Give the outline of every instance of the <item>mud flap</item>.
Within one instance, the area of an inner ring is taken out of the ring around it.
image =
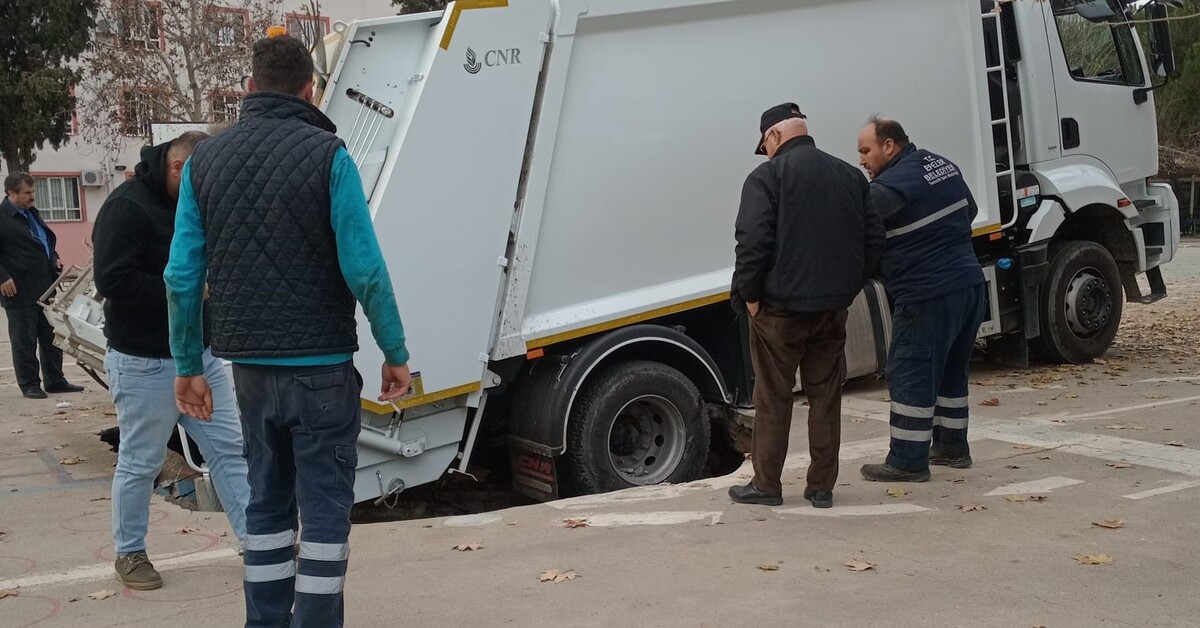
[[[548,447],[517,437],[509,435],[508,448],[514,490],[518,493],[539,501],[551,501],[559,498],[559,494],[555,463],[552,450]]]

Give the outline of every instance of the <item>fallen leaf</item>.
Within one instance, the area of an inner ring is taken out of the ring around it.
[[[902,488],[890,488],[886,490],[886,494],[892,497],[902,497],[910,494],[912,492]]]
[[[1038,460],[1050,460],[1052,456],[1046,455],[1043,456],[1039,456]]]
[[[856,559],[856,560],[844,563],[848,570],[854,572],[861,572],[874,569],[877,565],[873,563],[860,559]]]
[[[461,552],[474,551],[483,549],[483,545],[479,543],[470,543],[466,544],[461,544],[457,545],[452,548],[453,550]]]
[[[19,588],[12,589],[0,589],[0,600],[8,597],[17,597],[19,594]]]
[[[107,411],[103,412],[104,416],[115,416],[118,414],[114,411]]]
[[[59,461],[61,464],[69,466],[74,465],[88,461],[89,459],[85,457],[69,457]]]
[[[959,505],[958,508],[960,511],[967,512],[975,512],[984,511],[988,509],[983,505],[978,503],[965,503]]]
[[[12,429],[12,434],[20,434],[24,432],[24,430],[22,429],[14,429],[13,431]]]
[[[1103,359],[1097,358],[1093,358],[1093,362],[1100,365],[1107,365],[1108,361]]]
[[[1114,560],[1112,556],[1106,554],[1086,555],[1075,555],[1074,558],[1079,564],[1092,565],[1109,565],[1113,564]]]
[[[574,528],[589,527],[590,525],[586,519],[563,519],[564,527],[574,529]]]
[[[987,406],[992,407],[1000,405],[1000,399],[992,397],[994,398],[989,398],[984,400],[979,404],[982,406]]]
[[[1036,502],[1042,502],[1047,500],[1047,496],[1043,495],[1029,495],[1029,501]]]
[[[72,403],[65,401],[56,403],[56,409],[67,409],[72,407]]]
[[[94,502],[110,500],[111,498],[112,497],[104,496],[100,496],[102,497],[98,497],[90,499],[89,501]]]
[[[967,482],[966,478],[955,478],[951,479],[947,479],[946,481],[953,483],[958,484],[966,483]]]
[[[52,449],[56,450],[60,450],[64,449],[67,445],[63,444],[65,445],[61,445],[53,446]]]
[[[1018,465],[1007,465],[1006,468],[1012,470],[1020,469],[1021,467]]]
[[[190,527],[184,527],[177,529],[176,533],[181,534],[186,534],[199,532],[198,528],[188,526]]]
[[[1022,495],[1008,495],[1005,499],[1010,502],[1015,502],[1013,503],[1021,502],[1025,502],[1029,500],[1028,496]]]
[[[851,421],[853,423],[861,423],[865,422],[865,419],[859,418],[852,418]]]
[[[1072,399],[1078,399],[1079,397],[1079,395],[1075,394],[1069,394],[1068,393],[1067,398]]]
[[[1185,447],[1186,443],[1179,441],[1169,441],[1163,444],[1168,446],[1179,447]]]
[[[37,453],[38,451],[39,450],[35,448],[34,448],[27,449],[27,452],[30,453]]]
[[[975,382],[976,384],[981,386],[990,387],[995,386],[997,382],[991,379],[986,379],[984,380],[980,380]]]
[[[1033,448],[1032,446],[1028,445],[1013,445],[1013,449],[1022,450],[1028,450]]]
[[[538,578],[538,582],[549,582],[560,583],[575,580],[579,575],[573,570],[561,571],[557,569],[551,569],[540,574]]]
[[[103,600],[112,597],[116,595],[116,591],[108,589],[105,589],[89,594],[88,598],[95,600]]]
[[[1117,463],[1109,462],[1106,466],[1116,469],[1127,469],[1132,467],[1132,465],[1125,463]]]
[[[1124,521],[1120,519],[1113,519],[1111,520],[1104,520],[1097,522],[1093,522],[1093,525],[1099,527],[1109,529],[1119,529],[1124,527]]]
[[[1136,425],[1113,424],[1104,426],[1103,429],[1116,430],[1147,430],[1150,429],[1144,426]]]
[[[780,569],[779,565],[767,564],[761,564],[756,567],[760,570],[765,571],[777,571]]]

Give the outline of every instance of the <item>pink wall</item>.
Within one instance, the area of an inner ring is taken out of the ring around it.
[[[91,253],[84,242],[90,245],[93,223],[89,221],[79,222],[53,222],[47,224],[57,236],[57,251],[65,266],[82,266],[90,260]]]

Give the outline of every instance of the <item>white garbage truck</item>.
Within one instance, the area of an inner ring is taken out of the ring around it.
[[[1168,186],[1148,182],[1158,166],[1154,91],[1173,71],[1166,3],[1102,0],[460,0],[440,12],[364,20],[341,26],[319,55],[330,61],[318,104],[334,121],[360,171],[405,323],[415,376],[414,394],[394,406],[374,402],[382,356],[360,314],[358,368],[365,378],[356,501],[380,500],[467,467],[476,451],[499,445],[507,453],[517,489],[542,498],[693,479],[703,474],[710,446],[729,407],[749,407],[752,384],[744,320],[729,306],[734,224],[743,179],[761,160],[753,154],[759,112],[781,102],[800,102],[819,147],[856,164],[856,138],[870,115],[880,113],[901,120],[916,143],[957,162],[980,205],[973,236],[988,280],[989,313],[978,334],[992,352],[1023,361],[1031,349],[1050,362],[1086,362],[1110,347],[1126,302],[1150,302],[1166,295],[1160,268],[1174,257],[1179,237],[1177,200]],[[871,282],[852,308],[847,351],[851,377],[883,372],[890,335],[888,298],[879,282]]]

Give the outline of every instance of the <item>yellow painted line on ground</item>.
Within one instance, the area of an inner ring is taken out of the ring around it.
[[[460,0],[455,3],[448,21],[447,27],[440,42],[440,48],[444,50],[448,50],[459,20],[462,11],[466,10],[492,8],[504,8],[508,6],[508,0]]]
[[[406,409],[448,399],[480,390],[481,386],[479,381],[455,387],[396,401],[395,406],[400,409]],[[393,407],[362,398],[361,403],[363,408],[375,413],[387,415],[393,413]]]
[[[729,291],[718,294],[691,300],[672,305],[654,309],[644,312],[611,320],[548,336],[526,341],[527,351],[579,338],[649,320],[729,300],[730,296]]]

